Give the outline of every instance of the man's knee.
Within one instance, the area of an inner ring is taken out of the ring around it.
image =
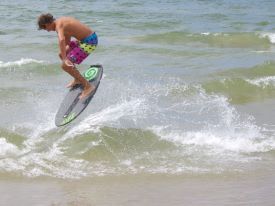
[[[74,66],[71,62],[63,61],[61,66],[63,70],[67,72],[72,69],[74,68]]]
[[[70,67],[69,67],[64,63],[66,62],[62,62],[62,65],[61,66],[63,70],[67,72],[69,69],[70,71]]]

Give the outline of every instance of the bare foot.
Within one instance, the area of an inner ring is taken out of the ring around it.
[[[85,98],[86,97],[92,92],[94,91],[95,87],[93,85],[89,84],[88,86],[84,88],[84,89],[79,97],[80,100]]]
[[[80,82],[75,79],[73,80],[65,87],[70,88],[71,88],[78,84],[82,84]]]

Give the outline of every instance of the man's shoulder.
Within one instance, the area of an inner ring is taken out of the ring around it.
[[[73,17],[65,16],[61,16],[63,17],[59,17],[57,20],[61,22],[68,22],[75,21],[77,20]]]
[[[78,23],[78,22],[75,18],[71,17],[61,17],[56,20],[57,25],[61,27],[63,26],[70,25]]]

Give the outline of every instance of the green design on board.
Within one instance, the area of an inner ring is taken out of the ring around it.
[[[90,67],[84,74],[85,79],[87,79],[89,81],[95,78],[98,72],[98,68],[96,67]]]
[[[69,116],[64,117],[63,122],[63,124],[66,124],[72,121],[75,117],[75,113],[72,113],[68,115]]]

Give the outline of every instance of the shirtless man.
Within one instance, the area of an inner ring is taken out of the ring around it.
[[[66,86],[68,87],[72,87],[77,84],[82,84],[83,88],[83,91],[79,97],[80,100],[86,97],[95,89],[80,73],[76,68],[74,64],[80,64],[96,47],[98,42],[96,33],[87,26],[83,24],[74,18],[70,17],[63,17],[56,19],[49,13],[40,15],[38,19],[38,29],[42,29],[48,31],[56,31],[58,35],[60,54],[59,52],[59,56],[62,61],[62,69],[71,75],[75,79]],[[72,36],[76,40],[71,40]]]

